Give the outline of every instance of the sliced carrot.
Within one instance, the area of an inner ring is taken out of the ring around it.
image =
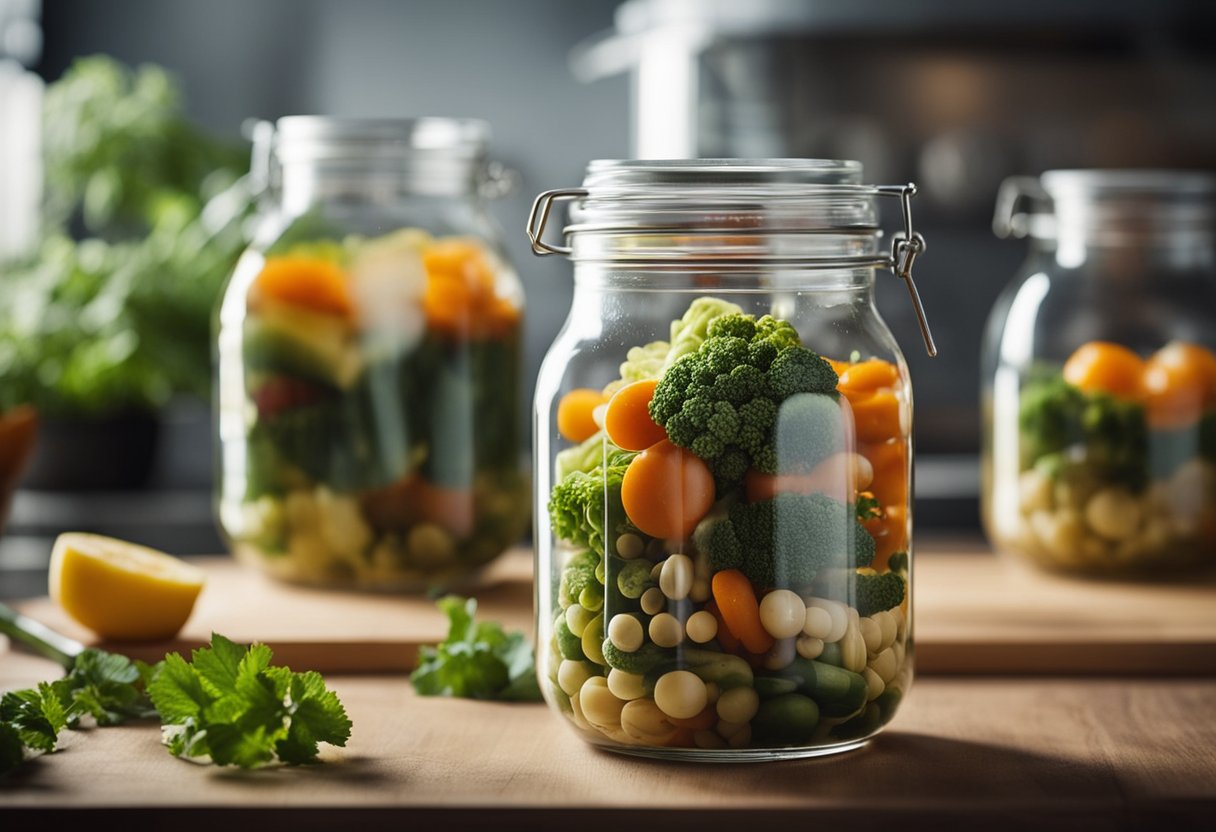
[[[347,276],[340,266],[328,260],[295,256],[267,257],[261,271],[255,279],[251,291],[251,303],[264,298],[322,313],[351,318],[354,311]]]
[[[600,391],[589,388],[577,388],[565,394],[559,401],[557,412],[557,424],[559,433],[565,438],[573,442],[583,442],[599,430],[593,416],[594,409],[605,403],[606,399]]]
[[[729,629],[716,603],[712,599],[706,604],[705,609],[715,616],[718,625],[716,638],[718,642],[726,652],[734,653],[739,652],[741,646],[739,640]]]
[[[713,505],[715,494],[713,475],[706,464],[692,453],[665,439],[642,452],[631,461],[622,480],[621,501],[628,519],[645,534],[658,538],[679,539],[688,537]]]
[[[642,451],[667,438],[666,431],[652,420],[648,407],[658,383],[658,380],[648,379],[627,384],[615,392],[609,400],[604,420],[604,428],[612,442],[625,450]]]
[[[774,645],[774,638],[763,628],[759,611],[759,604],[750,582],[739,569],[727,569],[715,573],[711,581],[712,593],[728,629],[735,635],[750,653],[765,654]]]
[[[1216,355],[1198,345],[1175,341],[1164,346],[1151,356],[1145,365],[1144,382],[1149,423],[1152,427],[1160,429],[1174,429],[1184,427],[1197,421],[1205,407],[1211,405],[1216,397]]]
[[[849,361],[841,361],[832,359],[825,356],[820,356],[828,363],[839,377],[853,365]]]
[[[1135,353],[1125,347],[1111,342],[1091,341],[1078,348],[1067,360],[1063,369],[1063,376],[1066,381],[1086,392],[1103,392],[1127,400],[1139,400],[1143,394],[1144,361]]]
[[[841,373],[838,386],[838,390],[861,391],[871,391],[883,388],[891,388],[896,386],[899,381],[898,368],[892,363],[879,359],[870,359],[850,366]]]

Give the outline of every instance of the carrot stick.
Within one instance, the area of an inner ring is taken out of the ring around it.
[[[766,653],[774,645],[774,639],[762,626],[757,598],[749,581],[739,569],[728,569],[716,573],[712,580],[712,593],[727,626],[749,652],[760,654]]]

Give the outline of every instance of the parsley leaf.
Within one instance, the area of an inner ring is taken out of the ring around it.
[[[433,647],[428,646],[421,648],[419,665],[411,675],[411,682],[417,694],[429,696],[444,696],[511,701],[539,701],[541,697],[536,677],[532,647],[521,632],[506,633],[497,622],[475,622],[477,599],[446,596],[436,603],[449,619],[449,633],[445,641]]]
[[[65,709],[58,695],[49,683],[43,682],[37,688],[6,693],[0,700],[0,721],[10,726],[24,745],[34,750],[48,752],[54,750],[59,733],[68,724]]]
[[[343,747],[350,735],[351,723],[337,695],[326,689],[322,676],[314,672],[294,673],[288,668],[271,666],[272,651],[263,643],[244,648],[215,633],[210,646],[193,651],[190,663],[174,652],[160,664],[147,690],[161,716],[166,744],[173,755],[250,768],[277,761],[290,765],[315,762],[320,741]]]
[[[131,719],[146,718],[155,714],[142,690],[143,672],[140,666],[123,656],[94,649],[86,649],[77,655],[72,669],[66,677],[52,684],[65,708],[71,711],[73,717],[89,713],[100,726],[116,725]]]

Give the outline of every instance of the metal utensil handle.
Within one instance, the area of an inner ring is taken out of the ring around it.
[[[21,614],[7,605],[0,603],[0,632],[29,647],[44,656],[58,663],[69,670],[73,667],[76,656],[86,649],[84,645],[57,632],[37,621]]]
[[[927,352],[930,357],[936,357],[937,350],[918,291],[912,277],[912,271],[915,260],[926,251],[926,244],[922,235],[913,229],[911,210],[911,199],[917,192],[917,186],[913,183],[899,186],[879,186],[875,189],[879,195],[899,197],[901,205],[903,229],[893,235],[891,252],[888,265],[894,275],[902,279],[907,286]]]
[[[568,246],[558,246],[547,243],[542,238],[554,200],[569,200],[587,196],[588,190],[579,188],[549,190],[539,194],[532,205],[526,229],[534,253],[539,256],[552,254],[569,255],[573,250]]]

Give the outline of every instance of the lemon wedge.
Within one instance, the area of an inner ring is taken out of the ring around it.
[[[70,617],[104,638],[125,641],[152,641],[170,638],[180,631],[191,613],[205,580],[205,573],[200,569],[163,552],[115,538],[92,534],[72,532],[59,535],[53,548],[49,572],[49,594]]]

